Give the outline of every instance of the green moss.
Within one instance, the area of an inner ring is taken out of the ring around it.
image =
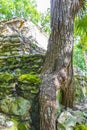
[[[3,82],[8,82],[14,78],[15,77],[11,74],[7,72],[3,72],[1,73],[0,74],[0,81]]]
[[[29,73],[33,71],[33,72],[38,73],[40,73],[44,62],[45,57],[46,56],[41,54],[27,55],[26,53],[26,55],[13,57],[9,57],[5,59],[0,59],[0,71],[4,71],[5,72],[6,71],[14,73],[12,72],[16,73],[15,72],[16,69],[20,69],[21,74],[25,73]]]
[[[17,117],[13,117],[15,116],[11,117],[12,122],[13,122],[15,127],[17,127],[17,130],[29,130],[30,126],[29,122],[20,122],[19,118]],[[12,130],[14,130],[13,128]],[[16,130],[16,129],[15,128],[15,130]]]
[[[41,80],[37,75],[33,74],[24,74],[19,77],[19,81],[26,83],[28,83],[32,85],[39,85],[41,82]]]
[[[38,95],[39,91],[39,87],[38,87],[41,82],[41,80],[37,74],[39,74],[43,65],[44,59],[44,55],[24,55],[22,56],[10,57],[3,59],[0,60],[0,88],[1,92],[0,93],[0,99],[2,99],[0,105],[0,110],[7,114],[9,116],[13,116],[18,118],[17,122],[16,119],[12,120],[14,124],[13,125],[10,129],[9,127],[8,130],[32,130],[39,129],[39,108],[38,99],[39,101]],[[23,98],[29,101],[29,103],[23,100]],[[21,97],[21,100],[18,98]],[[16,85],[17,82],[17,87]],[[12,96],[9,96],[10,95]],[[18,97],[15,97],[16,96]]]
[[[25,124],[24,123],[20,123],[18,126],[18,130],[27,130],[27,128]]]
[[[82,125],[77,125],[75,129],[76,130],[87,130],[87,126],[80,124]]]

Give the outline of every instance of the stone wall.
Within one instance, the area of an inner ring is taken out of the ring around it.
[[[11,121],[12,119],[13,123],[17,122],[16,123],[17,130],[37,130],[39,129],[39,96],[39,85],[41,81],[38,74],[39,74],[43,65],[44,59],[44,55],[36,54],[37,55],[28,56],[30,55],[25,55],[18,57],[9,57],[5,59],[1,59],[0,70],[0,113],[5,115],[4,117],[9,120]],[[8,128],[8,130],[10,130],[10,127],[14,128],[13,127],[13,125],[9,127],[5,125],[7,124],[6,123],[2,125],[1,125],[3,121],[3,118],[1,123],[0,123],[2,130],[4,130],[3,127],[3,126]],[[5,123],[7,121],[6,119]],[[16,129],[11,129],[14,130]],[[22,128],[23,126],[23,129]]]
[[[15,56],[13,55],[17,56],[27,54],[32,54],[45,53],[46,48],[48,39],[45,34],[41,32],[39,28],[37,27],[32,23],[26,20],[17,18],[14,18],[8,21],[1,21],[0,24],[0,57],[4,56],[2,57]],[[39,39],[41,40],[38,40]]]
[[[39,74],[43,65],[44,59],[45,48],[44,47],[42,48],[40,44],[41,41],[36,39],[36,32],[42,40],[42,44],[46,44],[47,40],[47,37],[34,25],[30,22],[26,20],[17,18],[14,18],[8,21],[4,21],[0,22],[0,130],[39,130],[39,103],[38,99],[39,91],[39,85],[41,81],[40,77],[39,79]]]
[[[9,119],[9,120],[13,120],[13,123],[17,122],[16,125],[18,130],[22,129],[22,127],[23,123],[26,129],[23,129],[24,130],[34,130],[32,129],[38,130],[39,128],[39,101],[38,97],[39,91],[39,85],[41,81],[39,77],[37,75],[29,73],[30,74],[14,74],[6,72],[1,72],[0,75],[0,113],[2,113],[6,115]],[[18,126],[21,124],[21,127]],[[4,126],[6,125],[5,123]]]

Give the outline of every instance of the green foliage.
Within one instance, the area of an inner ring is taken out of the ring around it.
[[[35,86],[40,84],[41,83],[41,79],[36,75],[32,74],[24,74],[19,77],[19,81],[27,83],[25,82],[27,82],[31,84],[31,85],[35,85]]]
[[[87,69],[85,67],[85,63],[83,54],[82,45],[79,43],[75,45],[74,48],[73,58],[73,62],[74,66],[78,67],[82,70],[83,70]]]
[[[41,26],[42,30],[49,34],[50,32],[50,10],[48,9],[45,13],[41,14],[40,21],[40,25],[41,23],[40,27]]]
[[[86,62],[86,58],[82,55],[87,51],[87,9],[83,10],[82,9],[80,13],[78,13],[80,14],[76,16],[75,20],[75,24],[73,25],[75,25],[74,30],[74,36],[77,37],[79,36],[78,42],[78,46],[77,44],[74,49],[75,49],[74,54],[74,60],[75,58],[74,62],[75,66],[77,64],[77,66],[81,68],[83,70],[87,70],[85,68],[86,64],[85,66]],[[87,7],[87,2],[85,5],[86,9]],[[76,61],[77,58],[78,62],[78,64]],[[78,55],[78,59],[77,57]]]
[[[75,22],[75,29],[76,29],[75,33],[78,34],[82,35],[83,33],[87,33],[87,15],[83,16],[82,18],[76,17]]]
[[[75,33],[75,37],[78,36],[80,37],[78,41],[82,46],[83,51],[87,50],[87,16],[85,16],[81,19],[78,18],[78,16],[75,20],[75,25],[74,29]]]
[[[38,21],[40,16],[38,12],[37,13],[36,4],[35,0],[25,0],[27,1],[23,0],[0,0],[0,20],[7,19],[17,16],[18,17],[25,18],[29,18],[33,23],[37,24]]]
[[[50,21],[49,23],[50,19],[50,16],[49,9],[44,13],[40,14],[37,10],[37,5],[35,0],[0,0],[0,20],[4,20],[9,19],[13,17],[17,17],[29,19],[31,21],[35,24],[39,25],[42,29],[44,31],[48,33],[49,35],[50,31]]]
[[[76,130],[87,130],[87,126],[86,126],[82,124],[81,125],[77,125],[75,129]]]

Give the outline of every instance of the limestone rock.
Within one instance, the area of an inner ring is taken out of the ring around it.
[[[57,124],[58,128],[58,129],[63,130],[73,130],[75,125],[76,125],[76,117],[75,117],[69,112],[66,111],[62,112],[58,119],[58,126]]]
[[[85,97],[87,97],[87,74],[78,69],[75,69],[74,67],[74,74],[75,88],[75,100],[76,102],[80,101]],[[78,70],[80,71],[75,71]]]
[[[24,122],[22,121],[21,123],[16,117],[12,117],[10,120],[9,116],[4,115],[6,114],[1,114],[0,112],[0,130],[29,130],[30,127],[28,123],[30,122],[25,123],[27,122],[22,123]]]
[[[13,124],[13,125],[8,127],[6,124],[6,116],[5,117],[5,122],[3,118],[2,120],[2,124],[4,121],[4,125],[3,127],[0,123],[0,130],[27,130],[31,129],[38,130],[40,126],[39,125],[39,90],[40,78],[35,75],[40,73],[44,62],[44,55],[46,51],[46,49],[48,38],[44,33],[42,33],[40,29],[32,23],[31,22],[24,19],[16,18],[14,18],[7,21],[1,21],[0,24],[0,111],[6,115],[10,118],[9,119],[7,123],[12,124],[8,122],[12,120]],[[16,121],[16,125],[15,127],[15,123]],[[0,120],[1,122],[1,117]]]
[[[57,125],[58,129],[63,130],[74,130],[74,129],[76,126],[76,124],[82,124],[87,125],[87,110],[84,111],[83,109],[82,111],[78,109],[76,110],[68,108],[66,109],[68,110],[64,110],[64,111],[60,113],[60,115],[57,119]]]
[[[0,110],[5,113],[11,115],[13,114],[14,115],[21,117],[21,119],[27,119],[28,118],[29,120],[29,113],[30,107],[31,109],[30,102],[29,101],[21,97],[15,97],[17,98],[13,97],[7,97],[7,98],[0,101]]]
[[[19,70],[19,73],[16,73],[0,72],[0,110],[3,114],[4,113],[9,116],[10,121],[12,117],[16,117],[19,122],[17,126],[19,126],[16,128],[20,128],[17,130],[24,128],[23,130],[28,130],[29,128],[34,129],[36,127],[38,130],[39,128],[39,124],[38,126],[39,120],[39,87],[40,82],[41,84],[41,79],[37,75],[32,73],[28,74],[22,74],[22,76]],[[10,128],[8,129],[7,127],[7,130],[10,130]],[[12,130],[14,130],[13,128],[12,126]],[[26,123],[26,127],[25,125]]]
[[[1,21],[0,24],[0,57],[16,56],[21,55],[28,54],[32,54],[45,53],[47,46],[48,38],[45,34],[41,32],[40,28],[36,26],[31,22],[24,19],[16,18],[12,18],[14,19],[11,19],[7,21]]]
[[[17,126],[15,126],[14,122],[9,119],[6,115],[0,113],[0,130],[12,130],[10,129],[15,130],[17,130]]]

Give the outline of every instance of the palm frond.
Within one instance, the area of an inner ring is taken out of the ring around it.
[[[87,15],[85,15],[85,16],[81,18],[77,17],[75,20],[75,27],[77,31],[77,33],[82,34],[80,33],[85,33],[83,34],[87,33]]]

